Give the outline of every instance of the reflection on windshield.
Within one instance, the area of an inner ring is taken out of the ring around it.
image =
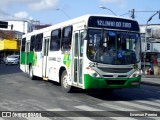
[[[140,59],[140,40],[139,34],[135,33],[127,32],[106,31],[96,30],[89,30],[88,35],[88,40],[89,38],[88,45],[88,55],[89,59],[93,61],[98,62],[109,64],[115,64],[120,65],[133,64],[137,63]]]

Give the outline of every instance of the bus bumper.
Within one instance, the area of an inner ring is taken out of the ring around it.
[[[118,88],[116,89],[121,88],[138,88],[140,87],[141,75],[137,76],[139,77],[131,78],[96,78],[89,76],[91,75],[86,74],[85,76],[84,74],[84,89],[100,88],[116,88],[114,89]]]

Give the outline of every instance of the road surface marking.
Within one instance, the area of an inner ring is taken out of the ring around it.
[[[87,111],[105,111],[103,110],[92,107],[84,105],[79,105],[81,106],[74,106],[75,108]]]
[[[101,104],[97,104],[103,107],[105,107],[110,108],[115,110],[110,110],[112,111],[116,110],[123,111],[138,111],[133,109],[127,108],[126,108],[116,105],[105,103],[99,103]]]
[[[160,111],[160,109],[151,107],[144,105],[143,105],[136,103],[129,102],[125,101],[119,101],[115,103],[119,103],[130,106],[141,109],[141,110],[154,111]]]

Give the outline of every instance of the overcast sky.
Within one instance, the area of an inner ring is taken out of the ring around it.
[[[154,12],[136,12],[135,15],[135,19],[141,24],[146,24],[147,20],[155,13],[154,11],[159,11],[160,9],[160,1],[158,0],[0,0],[0,18],[2,18],[8,16],[13,16],[11,17],[30,19],[37,20],[44,24],[53,24],[57,23],[73,18],[86,14],[106,14],[113,15],[113,13],[106,9],[102,9],[98,7],[100,6],[104,6],[110,9],[118,15],[122,15],[125,17],[130,17],[130,12],[133,8],[137,11],[152,11]],[[158,14],[153,17],[153,19],[148,23],[160,24],[160,20]]]

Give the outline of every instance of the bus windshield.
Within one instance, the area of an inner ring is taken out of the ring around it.
[[[140,61],[140,37],[139,33],[132,32],[128,31],[121,31],[105,30],[101,30],[89,29],[88,32],[88,40],[87,55],[90,60],[96,62],[108,64],[117,65],[123,65],[134,64]]]

